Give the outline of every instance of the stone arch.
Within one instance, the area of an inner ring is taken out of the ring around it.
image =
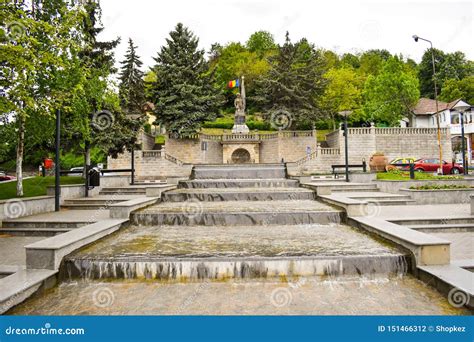
[[[238,148],[232,153],[231,158],[232,162],[237,164],[250,163],[251,161],[251,157],[250,152],[246,149],[242,148]]]

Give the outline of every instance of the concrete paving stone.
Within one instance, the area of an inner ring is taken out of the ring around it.
[[[474,259],[474,232],[455,232],[451,233],[428,233],[435,236],[446,240],[451,241],[451,259],[454,260],[470,259]]]
[[[0,234],[0,267],[6,265],[26,265],[26,256],[24,246],[33,243],[40,241],[47,237],[35,236],[13,236],[5,234]]]

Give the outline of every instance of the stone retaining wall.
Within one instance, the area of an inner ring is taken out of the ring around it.
[[[425,205],[432,204],[436,205],[441,204],[470,204],[470,196],[474,193],[474,189],[455,189],[433,190],[420,190],[404,189],[400,189],[400,194],[409,195],[419,205]]]
[[[16,198],[8,200],[4,200],[0,201],[0,227],[1,223],[4,219],[12,219],[20,217],[43,213],[47,212],[51,212],[55,210],[55,198],[51,196],[36,196],[38,197],[20,198]]]

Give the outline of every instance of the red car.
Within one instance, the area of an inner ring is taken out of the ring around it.
[[[414,164],[415,171],[422,172],[437,172],[440,165],[439,159],[433,158],[423,158],[415,161]],[[460,164],[454,163],[448,163],[445,161],[443,161],[443,174],[460,174],[464,172],[463,168]],[[406,167],[403,169],[408,170],[408,168]]]
[[[15,177],[6,175],[1,173],[0,174],[0,182],[11,180],[17,179]]]

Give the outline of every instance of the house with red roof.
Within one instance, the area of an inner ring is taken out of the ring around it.
[[[461,148],[461,115],[456,109],[456,107],[463,106],[471,107],[463,113],[463,117],[465,136],[469,162],[474,158],[473,154],[474,148],[474,114],[473,107],[461,99],[458,99],[449,103],[444,102],[426,98],[420,98],[417,104],[412,110],[413,114],[411,125],[418,128],[437,128],[437,119],[439,119],[439,124],[441,128],[449,127],[451,135],[453,148],[454,152],[459,152]]]

